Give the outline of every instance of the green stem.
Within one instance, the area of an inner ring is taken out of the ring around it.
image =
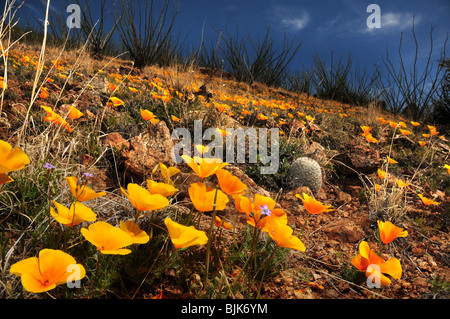
[[[215,195],[214,199],[213,208],[212,217],[210,225],[208,240],[207,247],[206,264],[205,281],[207,280],[209,272],[210,257],[211,249],[211,244],[212,234],[214,223],[216,212],[216,203],[218,191],[218,188],[216,187]]]
[[[267,264],[265,268],[261,279],[260,284],[257,295],[257,299],[261,298],[260,292],[262,287],[263,282],[268,268],[269,268],[270,263],[273,258],[273,257],[279,246],[277,245],[273,250],[271,254],[267,260]],[[256,274],[255,275],[256,277]]]

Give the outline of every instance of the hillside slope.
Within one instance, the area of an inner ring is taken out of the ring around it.
[[[449,298],[449,262],[450,170],[444,166],[450,163],[449,140],[430,123],[416,123],[383,110],[375,103],[368,106],[353,106],[257,84],[251,85],[234,81],[232,75],[194,67],[133,69],[127,60],[93,60],[82,52],[61,52],[48,48],[38,86],[33,82],[39,65],[39,48],[17,45],[8,53],[7,86],[3,97],[0,133],[0,139],[22,149],[31,161],[25,168],[8,173],[14,181],[2,185],[0,215],[2,259],[2,298],[38,298],[43,296],[23,290],[19,277],[9,272],[11,264],[35,255],[43,248],[60,249],[75,254],[78,262],[85,262],[87,273],[82,289],[75,292],[58,288],[50,293],[54,297],[129,298],[152,298],[161,293],[167,298],[184,298],[255,297],[259,293],[264,298]],[[185,163],[173,163],[170,153],[176,143],[170,136],[176,128],[187,128],[194,139],[195,120],[202,120],[203,131],[208,128],[220,129],[226,144],[226,128],[279,129],[279,167],[275,174],[261,174],[262,162],[250,163],[248,146],[244,163],[229,163],[225,168],[248,187],[245,196],[253,200],[256,193],[272,199],[287,215],[287,223],[305,246],[305,251],[285,248],[274,251],[274,241],[263,231],[254,247],[259,249],[249,275],[239,275],[247,265],[245,250],[251,250],[252,226],[248,226],[249,215],[236,209],[236,198],[230,195],[226,207],[213,213],[234,226],[234,230],[215,228],[209,281],[204,281],[206,245],[198,245],[177,251],[169,241],[163,219],[170,216],[208,233],[211,225],[211,212],[195,214],[189,189],[193,183],[203,182],[214,188],[218,177],[201,178]],[[135,220],[151,237],[148,244],[134,247],[131,256],[107,256],[101,264],[94,250],[78,231],[90,222],[69,228],[58,223],[49,213],[55,201],[69,206],[72,200],[66,177],[75,176],[90,188],[107,194],[87,202],[99,219],[116,226],[137,214],[124,192],[129,184],[147,185],[147,179],[166,183],[160,163],[178,168],[180,172],[172,177],[177,191],[170,198],[169,206]],[[397,258],[402,266],[401,277],[377,290],[368,288],[365,275],[351,264],[362,240],[384,259]],[[322,187],[316,195],[305,185],[287,188],[285,182],[291,163],[302,155],[315,159],[322,168]],[[408,235],[385,245],[380,240],[378,220],[389,221],[407,231]],[[297,195],[309,194],[332,210],[320,214],[311,214]],[[429,205],[418,194],[439,203]],[[256,264],[266,271],[261,285],[261,273]],[[275,259],[265,259],[273,251]],[[81,112],[77,117],[74,107]]]

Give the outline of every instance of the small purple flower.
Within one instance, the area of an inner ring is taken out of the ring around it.
[[[263,206],[265,207],[259,206],[261,210],[261,215],[265,215],[269,217],[271,216],[272,211],[268,208],[267,204],[265,205]]]
[[[93,174],[89,173],[85,172],[87,173],[83,173],[84,176],[89,177],[93,177]]]
[[[55,166],[50,163],[45,163],[43,167],[49,170],[56,168]]]

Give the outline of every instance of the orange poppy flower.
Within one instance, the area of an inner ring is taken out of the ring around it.
[[[173,184],[173,180],[172,182],[171,177],[175,175],[181,171],[178,168],[174,167],[170,167],[168,168],[165,164],[161,163],[159,163],[159,166],[161,171],[161,175],[165,178],[165,182],[168,184],[172,185]]]
[[[214,210],[214,201],[215,203],[215,210],[223,210],[226,206],[229,200],[227,196],[221,190],[214,188],[207,188],[205,184],[201,182],[193,183],[189,187],[188,191],[190,198],[194,206],[198,211],[205,212]]]
[[[65,178],[67,182],[72,193],[76,200],[81,202],[90,200],[106,195],[106,193],[104,192],[96,192],[84,184],[81,184],[76,177],[72,176],[73,177],[67,177]]]
[[[133,240],[131,236],[126,232],[119,228],[113,226],[106,222],[102,221],[95,222],[97,223],[89,225],[88,229],[84,228],[81,229],[81,233],[85,238],[88,241],[92,244],[97,247],[97,250],[104,254],[112,254],[125,255],[131,253],[131,249],[123,248],[132,244],[133,244]]]
[[[248,218],[247,223],[264,231],[268,232],[267,224],[271,223],[275,219],[283,223],[287,224],[287,215],[285,211],[281,209],[275,208],[276,202],[272,198],[264,196],[259,194],[255,194],[253,204],[250,199],[246,197],[241,195],[237,195],[233,196],[235,202],[235,206],[238,211],[246,214]]]
[[[88,207],[77,201],[71,204],[70,209],[60,204],[53,200],[53,203],[57,209],[57,213],[51,206],[50,209],[50,214],[54,217],[56,221],[68,227],[71,227],[79,224],[84,221],[92,222],[96,220],[97,215]]]
[[[411,124],[414,126],[420,126],[420,123],[412,121],[411,120]]]
[[[386,172],[381,170],[382,169],[378,169],[377,174],[378,172],[378,177],[382,179],[384,179],[386,176]]]
[[[425,205],[438,205],[441,204],[437,202],[425,197],[421,194],[417,194]]]
[[[375,191],[378,192],[382,189],[382,186],[378,184],[375,184]]]
[[[115,91],[117,88],[117,86],[115,84],[111,83],[109,83],[109,87],[111,91]]]
[[[209,147],[208,146],[200,145],[195,145],[195,149],[201,154],[205,154],[204,153],[209,151]]]
[[[387,159],[389,164],[396,164],[399,163],[395,160],[386,155]]]
[[[30,164],[30,159],[20,148],[16,148],[12,149],[12,146],[8,143],[6,141],[0,140],[0,175],[14,171],[23,169],[26,165]]]
[[[389,221],[383,222],[379,220],[377,222],[379,230],[380,238],[383,243],[388,244],[392,242],[395,238],[400,237],[406,237],[408,234],[408,232],[402,228],[398,227],[394,225]]]
[[[70,107],[69,110],[69,115],[68,113],[69,118],[71,118],[73,120],[77,119],[83,116],[84,114],[76,108],[74,107]]]
[[[381,117],[377,118],[377,119],[380,123],[380,124],[384,125],[389,123],[390,122]]]
[[[47,112],[47,116],[44,117],[44,121],[51,122],[55,124],[60,125],[66,129],[70,134],[73,130],[67,122],[58,114],[51,109],[51,107],[44,106],[40,106]]]
[[[159,121],[156,117],[156,115],[152,112],[148,110],[146,110],[140,109],[140,111],[141,115],[144,120],[151,120],[149,121],[153,124],[159,122]]]
[[[10,273],[21,277],[21,282],[25,290],[34,293],[39,293],[48,291],[55,288],[58,285],[67,284],[71,280],[80,280],[85,277],[85,269],[81,264],[77,264],[75,259],[70,255],[60,250],[44,249],[39,252],[39,257],[31,257],[20,261],[12,265],[10,269]]]
[[[179,122],[181,119],[173,115],[171,115],[171,117],[172,121],[177,122]]]
[[[306,249],[304,245],[301,240],[297,237],[292,235],[293,231],[291,227],[284,223],[276,219],[271,222],[267,224],[267,231],[272,239],[276,242],[278,246],[289,248],[301,251],[305,251]]]
[[[185,226],[175,222],[171,218],[167,217],[164,222],[168,230],[169,235],[174,246],[177,249],[189,247],[195,245],[203,245],[208,242],[208,238],[204,231],[197,230],[194,226]]]
[[[186,164],[191,168],[196,175],[202,178],[205,178],[212,175],[216,173],[216,171],[228,165],[228,163],[222,163],[221,159],[217,158],[202,158],[194,156],[194,159],[186,155],[180,156],[185,160]]]
[[[120,99],[116,97],[111,97],[110,99],[114,106],[117,106],[124,105],[124,101],[123,101]]]
[[[418,144],[421,146],[423,146],[427,144],[425,141],[418,141]]]
[[[173,186],[169,184],[157,182],[149,179],[147,181],[147,187],[151,194],[159,194],[165,197],[167,197],[173,195],[174,193],[178,191],[178,189]]]
[[[373,143],[379,143],[380,141],[372,136],[372,134],[367,134],[365,137],[368,142]]]
[[[356,267],[359,271],[364,271],[367,278],[372,280],[373,283],[379,283],[382,285],[387,285],[391,283],[391,280],[383,274],[391,275],[390,276],[396,279],[400,279],[402,274],[402,270],[400,261],[396,258],[391,258],[386,261],[371,250],[367,242],[366,241],[362,241],[359,246],[359,254],[352,259],[352,265]]]
[[[121,186],[121,193],[128,198],[131,203],[139,212],[148,211],[152,211],[161,209],[169,205],[168,199],[162,195],[158,194],[152,194],[146,189],[134,183],[128,183],[127,188],[128,194]]]
[[[47,99],[49,95],[49,93],[47,89],[43,87],[41,90],[39,97],[43,99]]]
[[[128,220],[124,222],[120,220],[120,229],[128,234],[132,239],[132,243],[135,244],[143,244],[147,243],[150,239],[146,232],[140,229],[139,225],[130,220]]]
[[[439,133],[436,129],[436,128],[437,127],[428,125],[428,128],[432,136],[433,135],[438,135]]]
[[[318,201],[311,197],[305,193],[303,193],[303,198],[298,194],[295,195],[296,197],[301,199],[306,210],[311,214],[319,214],[330,211],[332,210],[331,206],[328,206],[324,205]]]
[[[429,134],[422,134],[423,137],[428,138],[432,135]]]
[[[450,165],[446,164],[444,164],[444,166],[448,171],[449,176],[450,174]]]
[[[217,227],[221,227],[225,229],[229,229],[230,230],[234,228],[231,224],[228,223],[223,221],[220,217],[216,216],[214,222]]]
[[[372,127],[366,126],[360,126],[363,131],[363,133],[360,133],[361,135],[365,137],[366,136],[372,133],[369,132],[372,130]]]
[[[408,130],[404,129],[400,129],[401,134],[404,136],[406,136],[412,134],[412,132]]]
[[[224,169],[220,169],[215,172],[219,185],[222,191],[231,196],[243,193],[247,188],[247,186],[243,183],[235,176],[234,176],[228,171]]]
[[[389,124],[392,128],[396,128],[399,124],[395,122],[391,121],[388,122]]]
[[[402,181],[404,180],[397,179],[396,182],[399,187],[402,188],[406,187],[411,185],[412,184]]]

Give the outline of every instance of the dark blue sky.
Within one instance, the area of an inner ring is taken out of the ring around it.
[[[397,52],[401,32],[404,33],[403,59],[406,63],[414,61],[414,44],[411,31],[413,15],[415,19],[415,27],[419,48],[419,62],[426,58],[430,47],[429,35],[431,26],[435,27],[433,34],[435,57],[437,59],[444,42],[446,34],[450,31],[450,0],[369,0],[315,0],[228,0],[224,1],[206,0],[181,0],[174,32],[180,32],[182,38],[187,37],[186,44],[198,46],[202,39],[208,42],[217,40],[218,34],[214,29],[227,31],[234,35],[237,27],[241,36],[246,36],[248,31],[254,39],[264,37],[266,30],[266,26],[270,25],[273,38],[281,43],[285,32],[289,39],[295,39],[303,43],[291,67],[297,69],[310,65],[315,52],[328,61],[332,51],[336,59],[342,54],[345,58],[350,52],[355,65],[371,67],[373,63],[379,64],[388,47],[391,57],[397,60]],[[372,3],[379,5],[381,12],[381,28],[371,30],[367,26],[366,21],[370,13],[366,12],[367,6]],[[44,0],[25,0],[25,6],[21,9],[25,15],[31,12],[39,16],[39,2]],[[68,16],[65,10],[57,9],[57,4],[62,0],[52,0],[52,8],[56,13]],[[94,14],[98,0],[91,0]]]

